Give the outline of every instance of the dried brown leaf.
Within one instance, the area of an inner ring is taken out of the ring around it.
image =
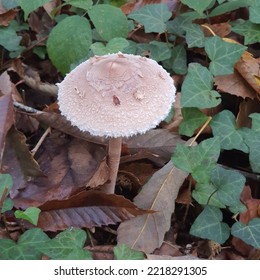
[[[254,89],[250,87],[246,81],[244,79],[239,73],[236,69],[233,74],[222,76],[218,76],[214,77],[214,81],[216,86],[217,86],[217,89],[223,92],[238,96],[238,97],[254,99],[256,97],[256,93]]]
[[[148,183],[144,185],[142,191],[138,194],[134,200],[134,203],[141,208],[154,210],[158,212],[153,214],[149,214],[137,217],[128,221],[121,223],[118,229],[118,243],[124,243],[133,249],[140,250],[146,253],[152,253],[155,249],[160,247],[163,241],[165,233],[169,230],[171,222],[171,216],[175,208],[175,202],[179,189],[188,175],[188,173],[182,171],[173,166],[171,161],[152,176]]]
[[[69,198],[73,194],[88,186],[93,187],[104,184],[108,179],[108,169],[104,161],[106,156],[104,149],[99,146],[77,139],[71,141],[65,138],[60,137],[59,133],[55,133],[46,139],[41,148],[38,152],[39,156],[37,160],[40,165],[41,169],[45,175],[45,177],[32,178],[27,184],[25,189],[21,192],[19,192],[13,197],[16,207],[25,209],[32,205],[36,207],[50,200],[61,200]],[[100,173],[100,169],[103,170],[102,176],[98,177]]]
[[[209,29],[213,31],[216,35],[222,38],[226,37],[231,31],[231,27],[229,23],[230,22],[221,22],[223,23],[210,24],[206,23],[202,25],[209,27],[209,28],[210,29],[205,28],[203,29],[205,36],[212,36],[212,34]]]
[[[166,129],[155,129],[151,130],[144,134],[135,136],[131,138],[124,140],[131,154],[137,153],[141,150],[151,154],[158,159],[158,165],[162,165],[168,162],[175,148],[177,143],[185,143],[181,139],[179,135],[170,132]]]
[[[134,217],[138,215],[142,215],[150,212],[139,208],[130,201],[121,196],[110,194],[106,194],[100,191],[84,191],[64,200],[57,200],[49,201],[39,207],[42,211],[39,218],[38,224],[37,226],[47,231],[54,231],[63,230],[69,227],[77,227],[84,228],[82,227],[92,228],[92,227],[118,223]]]
[[[17,10],[13,9],[11,10],[5,11],[4,13],[0,13],[0,26],[8,26],[11,20],[12,21],[14,19],[18,12]]]
[[[246,127],[250,128],[251,127],[252,119],[248,116],[252,113],[256,112],[260,113],[260,111],[259,100],[253,99],[244,99],[239,105],[239,111],[236,120],[237,127]]]
[[[249,52],[245,52],[240,59],[235,65],[235,68],[250,86],[259,94],[260,94],[260,88],[256,78],[260,76],[260,65],[259,61],[252,56]]]
[[[132,12],[139,9],[145,5],[150,4],[158,4],[163,3],[167,4],[170,11],[175,11],[180,3],[180,1],[178,0],[135,0],[133,1],[129,1],[121,7],[122,11],[127,15]]]

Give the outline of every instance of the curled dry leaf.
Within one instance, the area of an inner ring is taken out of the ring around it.
[[[169,230],[171,222],[171,216],[175,208],[175,200],[178,194],[179,189],[188,175],[189,174],[176,168],[170,160],[170,162],[154,174],[148,182],[148,183],[144,185],[141,192],[135,197],[134,202],[137,206],[146,209],[150,209],[156,211],[156,213],[143,215],[122,223],[120,225],[118,229],[118,243],[120,244],[124,243],[133,249],[140,250],[146,253],[152,253],[155,249],[160,247],[163,241],[165,233]]]
[[[40,206],[41,212],[37,226],[47,231],[54,231],[63,230],[70,227],[88,228],[92,228],[92,227],[118,223],[134,217],[138,215],[142,215],[153,211],[139,209],[135,204],[121,196],[112,194],[108,195],[103,192],[95,191],[84,191],[64,200],[57,200],[49,201]]]
[[[223,75],[214,77],[214,82],[217,87],[217,89],[223,92],[238,96],[238,97],[254,99],[256,97],[256,93],[254,89],[248,86],[247,82],[246,82],[236,69],[235,69],[233,74],[222,76]]]
[[[250,86],[255,90],[257,94],[260,94],[260,88],[256,78],[260,76],[260,64],[259,60],[255,59],[249,52],[245,52],[240,59],[235,65],[235,68]]]

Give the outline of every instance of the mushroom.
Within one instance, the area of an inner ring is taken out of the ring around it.
[[[61,113],[70,121],[72,125],[76,126],[82,131],[88,131],[91,135],[109,137],[108,154],[108,165],[110,169],[110,182],[104,186],[104,190],[108,193],[114,193],[121,152],[122,137],[129,137],[140,133],[144,133],[148,130],[157,126],[168,114],[175,99],[175,94],[176,90],[172,79],[168,73],[154,60],[136,55],[118,53],[101,56],[95,56],[80,64],[67,75],[62,82],[58,84],[58,102]]]

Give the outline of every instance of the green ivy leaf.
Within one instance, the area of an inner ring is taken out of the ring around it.
[[[220,208],[224,208],[226,206],[240,206],[240,195],[244,187],[246,179],[243,175],[236,171],[230,170],[225,169],[219,166],[216,166],[211,173],[210,182],[208,183],[197,184],[195,189],[191,195],[201,204],[207,204],[215,206]]]
[[[247,133],[245,137],[245,141],[249,148],[249,159],[251,167],[254,172],[260,173],[260,160],[259,162],[260,154],[260,114],[258,113],[254,113],[249,115],[252,119],[252,127],[249,133]]]
[[[208,108],[215,107],[221,103],[220,95],[216,90],[212,90],[213,86],[213,75],[209,72],[207,68],[197,63],[190,63],[188,69],[188,73],[182,85],[181,98],[181,107],[187,107]]]
[[[144,260],[145,258],[144,253],[139,251],[134,250],[130,248],[125,244],[121,244],[116,246],[115,246],[113,250],[114,251],[115,259],[118,260]]]
[[[192,196],[199,204],[204,205],[209,205],[214,206],[220,208],[225,208],[225,204],[224,204],[220,201],[218,196],[216,187],[214,186],[212,182],[207,182],[205,183],[197,183],[195,188],[193,192],[192,191]]]
[[[214,137],[203,141],[195,147],[189,147],[181,144],[177,144],[176,149],[172,157],[172,161],[176,167],[184,171],[191,173],[194,179],[198,182],[204,183],[210,180],[211,173],[215,166],[219,156],[220,152],[220,142],[218,137]]]
[[[52,0],[36,0],[32,1],[24,0],[19,0],[19,3],[21,7],[24,12],[24,20],[26,20],[29,14],[33,11],[47,3],[51,1]]]
[[[234,72],[234,65],[239,59],[243,53],[247,48],[244,46],[238,44],[226,42],[219,37],[217,36],[213,36],[215,37],[208,38],[206,39],[205,44],[205,50],[211,60],[209,68],[212,74],[216,76],[219,75],[226,75],[230,74]]]
[[[95,5],[89,10],[88,14],[96,29],[99,34],[104,40],[108,41],[114,38],[120,37],[125,38],[127,38],[128,32],[128,23],[127,18],[119,8],[106,4],[98,4],[100,5]]]
[[[185,26],[184,28],[186,32],[186,41],[188,45],[189,48],[196,47],[204,47],[205,41],[205,39],[203,31],[200,26],[200,25],[191,23],[191,24]]]
[[[249,20],[253,23],[259,24],[260,22],[260,5],[258,6],[253,6],[249,7]]]
[[[54,27],[49,35],[47,43],[47,51],[50,58],[52,62],[63,75],[67,73],[71,70],[71,65],[75,65],[88,56],[89,49],[92,42],[92,33],[89,22],[84,18],[76,15],[65,18]]]
[[[243,22],[241,24],[241,22],[233,24],[232,31],[244,36],[244,44],[247,45],[257,43],[260,41],[260,24],[253,23],[249,21],[245,21]]]
[[[14,26],[10,25],[7,27],[0,26],[0,34],[1,32],[0,41],[0,45],[4,47],[7,50],[11,52],[14,51],[20,51],[20,52],[24,49],[20,46],[20,42],[22,38],[22,37],[17,35],[16,30],[12,27]]]
[[[179,128],[179,132],[181,135],[185,135],[191,137],[194,133],[194,131],[204,123],[205,123],[208,117],[204,114],[197,108],[182,108],[182,113],[183,119],[181,123]]]
[[[69,4],[75,7],[80,8],[86,10],[87,10],[92,7],[93,3],[93,1],[91,0],[65,0],[66,4]]]
[[[33,228],[35,229],[30,229],[23,233],[19,239],[17,243],[12,240],[8,239],[0,239],[0,259],[5,260],[40,260],[42,256],[42,252],[38,249],[44,244],[50,240],[48,236],[39,228]]]
[[[224,149],[229,150],[236,149],[242,151],[246,153],[248,152],[248,148],[244,141],[244,134],[242,129],[238,129],[236,125],[236,121],[235,117],[231,111],[227,110],[224,110],[214,116],[210,124],[212,128],[214,137],[215,136],[219,136],[220,138],[221,148]]]
[[[11,199],[7,198],[6,198],[10,191],[13,185],[13,181],[11,175],[9,174],[0,174],[0,199],[2,198],[6,188],[7,190],[4,202],[2,206],[1,213],[3,213],[7,211],[12,209],[13,207],[13,203]]]
[[[92,50],[94,55],[103,55],[111,53],[116,53],[120,51],[122,51],[129,46],[129,42],[124,38],[113,38],[108,42],[106,46],[103,43],[99,42],[95,42],[95,43],[91,45],[90,49]]]
[[[217,208],[213,206],[206,206],[202,212],[196,219],[192,226],[191,225],[190,234],[191,234],[198,237],[216,241],[217,242],[221,244],[222,244],[229,238],[230,232],[229,226],[225,223],[222,222],[223,216],[222,211]]]
[[[204,11],[210,6],[213,1],[211,0],[198,1],[190,0],[181,0],[182,3],[188,6],[196,11],[200,14],[203,14],[203,10]]]
[[[151,58],[157,61],[158,62],[168,59],[171,57],[171,50],[168,44],[164,42],[152,41],[148,44],[150,45]]]
[[[92,258],[89,252],[83,249],[87,236],[85,231],[80,229],[72,228],[64,231],[60,233],[53,239],[49,241],[42,245],[39,249],[46,255],[52,259],[66,260],[71,258],[75,259],[80,256],[84,259],[90,259]]]
[[[1,211],[1,213],[4,213],[8,211],[12,210],[13,206],[14,208],[14,203],[10,198],[6,198],[3,204]]]
[[[260,113],[253,113],[249,115],[252,120],[252,130],[255,132],[260,132]]]
[[[38,221],[39,215],[41,211],[39,208],[34,207],[30,207],[25,210],[26,211],[16,210],[15,213],[15,217],[19,219],[23,219],[28,221],[34,225],[37,225]]]
[[[174,71],[176,74],[185,75],[187,72],[187,54],[185,49],[182,45],[178,45],[174,47],[173,46],[171,53],[171,57],[163,62],[163,66],[170,71]]]
[[[12,9],[19,6],[19,1],[21,0],[3,0],[1,1],[3,6],[6,10]]]
[[[171,18],[172,14],[169,10],[166,4],[148,4],[137,10],[129,14],[128,17],[135,20],[143,25],[146,33],[154,32],[158,33],[162,33],[166,31],[166,22]]]
[[[248,4],[248,0],[237,0],[233,1],[230,1],[226,3],[219,5],[210,12],[209,17],[212,17],[224,14],[238,9],[243,7],[247,7],[249,3]]]
[[[246,225],[240,222],[236,222],[235,225],[234,223],[231,229],[231,234],[247,243],[255,248],[259,249],[260,247],[260,218],[254,218]]]

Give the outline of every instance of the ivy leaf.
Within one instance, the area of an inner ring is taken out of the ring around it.
[[[238,129],[236,126],[236,121],[235,117],[231,111],[227,110],[224,110],[214,116],[210,124],[212,128],[214,137],[215,136],[219,136],[220,138],[221,148],[227,150],[237,149],[246,153],[248,152],[248,148],[244,141],[244,134],[242,129]]]
[[[211,181],[215,187],[216,187],[219,200],[224,204],[228,206],[231,206],[239,204],[240,200],[240,195],[244,187],[246,180],[246,178],[240,173],[234,170],[228,170],[223,168],[219,166],[218,166],[212,171],[211,180]]]
[[[7,189],[6,196],[8,195],[13,185],[13,181],[11,175],[9,174],[0,174],[0,199],[2,198],[5,191],[5,189]],[[11,199],[7,198],[6,197],[2,206],[1,213],[3,213],[7,211],[12,209],[13,207],[13,203]]]
[[[176,74],[185,75],[187,72],[187,54],[185,49],[182,45],[178,45],[174,47],[173,46],[171,53],[171,57],[163,62],[163,66],[170,71],[173,70]]]
[[[90,46],[92,42],[92,33],[91,28],[89,22],[85,18],[75,15],[66,18],[59,22],[52,30],[49,36],[47,43],[47,51],[50,58],[52,62],[62,74],[68,73],[71,69],[71,65],[79,63],[83,59],[87,57]]]
[[[252,127],[250,133],[247,133],[245,141],[249,148],[249,159],[251,167],[254,172],[260,173],[260,160],[259,162],[260,154],[260,114],[258,113],[254,113],[249,115],[252,119]]]
[[[72,228],[59,233],[56,237],[42,245],[40,248],[41,251],[52,259],[66,260],[67,259],[77,259],[77,257],[82,257],[82,259],[92,259],[90,252],[83,249],[87,236],[85,231],[80,229]]]
[[[32,1],[24,0],[19,0],[19,3],[21,7],[24,12],[24,20],[26,20],[29,14],[33,11],[47,3],[51,1],[52,0],[36,0]]]
[[[244,36],[244,44],[247,45],[257,43],[260,41],[260,24],[253,23],[249,21],[246,21],[242,22],[241,24],[241,22],[234,24],[233,28],[232,26],[232,31],[241,35]]]
[[[250,113],[250,117],[252,120],[252,130],[255,132],[260,132],[260,113],[252,113],[251,115]]]
[[[201,204],[207,204],[222,208],[226,206],[240,206],[240,195],[244,187],[246,179],[242,174],[236,171],[232,170],[228,170],[218,166],[215,167],[211,174],[210,183],[197,184],[195,189],[192,194],[195,199]]]
[[[242,7],[247,7],[249,3],[248,2],[250,1],[246,0],[232,0],[226,3],[221,4],[223,5],[218,5],[210,12],[209,17],[212,17],[224,14],[230,12],[234,10],[236,10]],[[218,2],[220,2],[219,0]],[[224,2],[223,0],[222,2]]]
[[[115,259],[118,260],[142,260],[146,257],[144,257],[144,253],[139,251],[134,250],[130,248],[125,244],[122,244],[115,246],[113,250],[114,251]]]
[[[166,31],[166,22],[171,18],[172,14],[169,10],[167,5],[165,4],[148,4],[137,10],[129,14],[128,17],[135,20],[143,25],[146,33],[154,32],[158,33],[162,33]]]
[[[218,137],[214,137],[203,141],[195,147],[189,147],[181,144],[177,144],[176,149],[172,157],[172,161],[176,167],[184,171],[191,173],[194,179],[198,182],[204,183],[209,181],[210,179],[211,172],[215,166],[219,156],[220,152],[220,143]]]
[[[196,47],[204,47],[205,41],[205,39],[204,34],[199,24],[190,24],[185,26],[184,28],[186,32],[186,41],[188,45],[189,48]]]
[[[120,37],[125,38],[127,37],[128,33],[128,22],[126,17],[120,9],[116,7],[106,4],[98,4],[100,5],[95,5],[89,10],[88,14],[96,29],[99,34],[104,40],[108,41],[114,38]]]
[[[37,225],[38,221],[39,215],[41,211],[39,208],[33,207],[28,207],[25,211],[17,210],[15,212],[15,217],[19,219],[23,219],[28,221],[34,225]]]
[[[191,234],[198,237],[216,241],[217,242],[221,244],[222,244],[229,238],[230,232],[229,226],[225,223],[222,222],[223,216],[222,211],[217,208],[213,206],[206,206],[202,212],[196,219],[192,226],[191,225],[190,234]]]
[[[87,10],[92,7],[93,3],[93,1],[91,0],[65,0],[66,4],[69,4],[75,7],[80,8],[86,10]]]
[[[219,75],[225,75],[232,74],[234,71],[234,65],[239,59],[243,53],[247,48],[244,46],[238,44],[226,42],[219,37],[217,36],[213,36],[215,37],[208,38],[206,39],[205,44],[205,50],[211,60],[209,68],[212,74],[216,76]]]
[[[204,205],[211,205],[220,208],[225,208],[225,204],[222,203],[219,199],[216,191],[217,191],[216,187],[214,186],[212,182],[208,182],[204,183],[197,183],[195,188],[192,193],[192,196],[199,204]]]
[[[249,7],[249,20],[253,23],[259,24],[260,22],[260,5],[256,6],[253,6]]]
[[[7,50],[11,52],[14,51],[21,51],[24,49],[20,46],[20,42],[22,38],[22,36],[18,36],[15,29],[14,29],[12,25],[10,25],[7,27],[0,26],[0,34],[1,32],[0,41],[0,45],[4,47]]]
[[[179,133],[182,135],[185,135],[191,137],[194,133],[195,129],[196,129],[206,122],[207,118],[207,116],[201,112],[198,108],[182,108],[181,113],[182,111],[183,120],[180,125],[179,129]]]
[[[188,107],[207,108],[216,107],[221,102],[220,95],[216,90],[212,90],[213,86],[213,75],[209,72],[207,68],[197,63],[189,63],[188,73],[182,85],[181,98],[181,107]]]
[[[22,234],[17,243],[12,240],[8,239],[0,239],[0,259],[11,260],[37,260],[41,259],[42,255],[41,251],[38,248],[50,240],[48,236],[39,228],[34,228],[28,230]]]
[[[96,42],[92,44],[90,48],[92,51],[94,55],[103,55],[111,53],[116,53],[120,51],[122,51],[129,46],[129,42],[126,39],[122,38],[113,38],[108,42],[106,46],[102,43],[100,42]]]
[[[181,0],[182,3],[188,6],[196,11],[200,14],[203,14],[203,10],[204,11],[211,5],[212,1],[212,0],[197,1],[191,0]]]
[[[247,243],[255,248],[259,249],[260,247],[260,218],[254,218],[246,225],[240,222],[236,222],[235,225],[234,223],[231,229],[231,234]]]
[[[171,50],[168,44],[163,42],[153,41],[152,41],[148,44],[150,45],[151,57],[153,59],[157,61],[157,62],[165,60],[170,58],[171,56]]]

